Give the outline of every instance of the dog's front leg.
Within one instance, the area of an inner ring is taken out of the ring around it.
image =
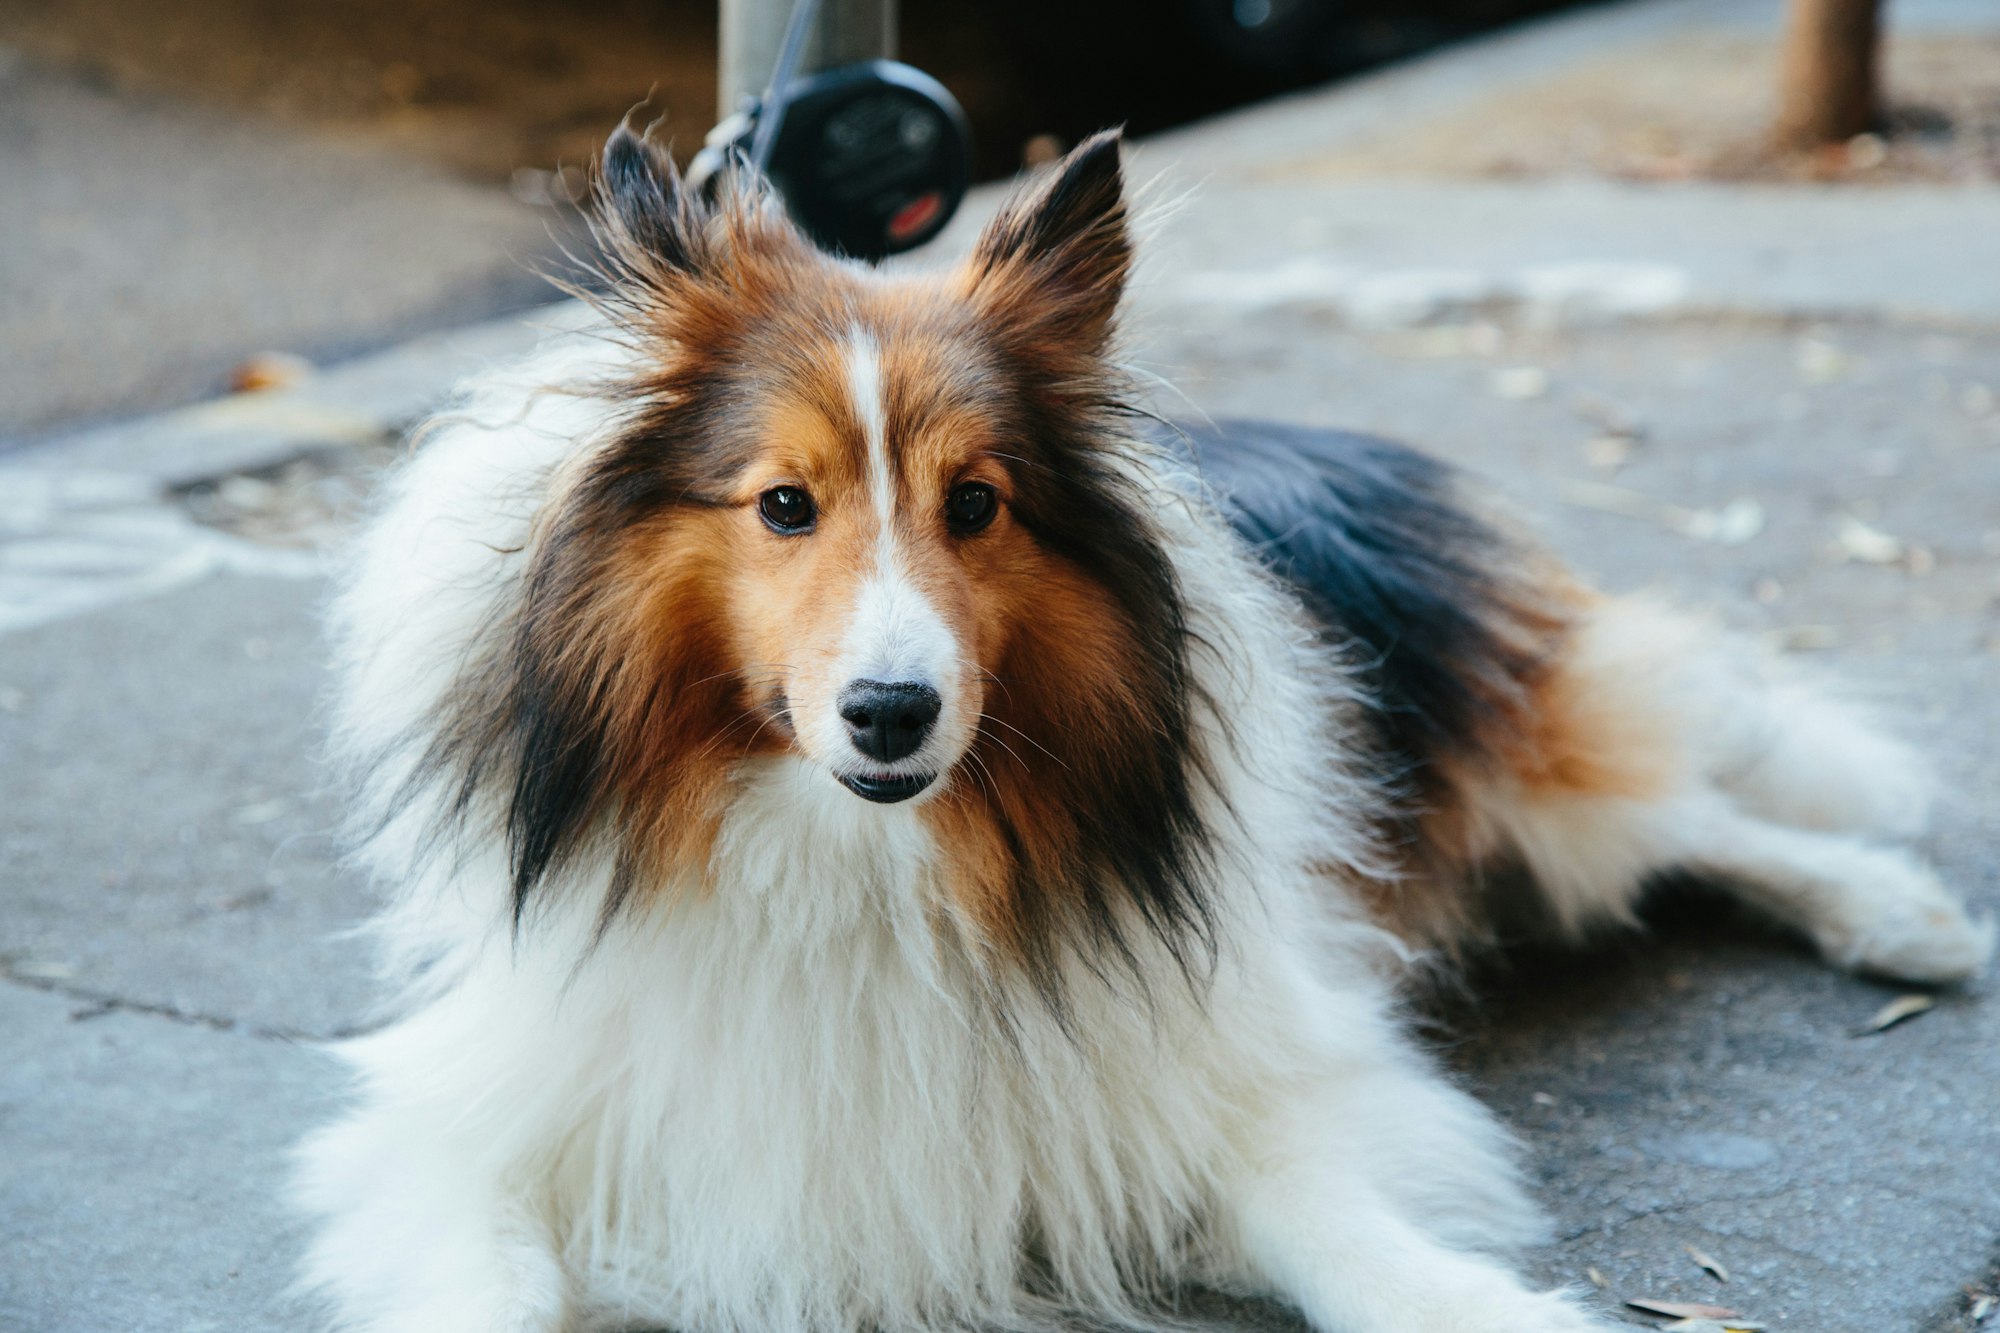
[[[1259,1139],[1224,1192],[1224,1238],[1234,1276],[1299,1308],[1320,1333],[1584,1333],[1605,1328],[1561,1294],[1533,1291],[1503,1264],[1474,1248],[1481,1242],[1501,1245],[1521,1223],[1526,1205],[1515,1189],[1495,1132],[1449,1089],[1423,1087],[1418,1075],[1400,1070],[1372,1089],[1341,1088],[1302,1093],[1262,1120]],[[1358,1104],[1372,1097],[1389,1099],[1371,1106]],[[1404,1140],[1394,1138],[1400,1119]]]
[[[301,1149],[299,1185],[302,1201],[325,1217],[307,1261],[307,1283],[327,1299],[340,1333],[561,1333],[569,1327],[566,1283],[549,1231],[523,1202],[476,1168],[422,1115],[375,1106],[312,1137]]]

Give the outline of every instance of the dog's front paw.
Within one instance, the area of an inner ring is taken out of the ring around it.
[[[1966,981],[1978,975],[1992,958],[1995,946],[1995,923],[1990,919],[1974,920],[1959,904],[1948,903],[1883,922],[1865,939],[1857,966],[1863,970],[1903,980],[1931,984],[1945,984]]]
[[[1945,984],[1966,981],[1980,973],[1994,953],[1995,922],[1976,918],[1927,870],[1911,865],[1854,899],[1842,915],[1847,918],[1823,931],[1821,945],[1829,957],[1854,970],[1922,984]]]

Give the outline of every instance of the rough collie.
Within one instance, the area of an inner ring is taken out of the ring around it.
[[[1477,946],[1523,905],[1564,935],[1627,922],[1648,879],[1676,869],[1714,877],[1848,967],[1943,983],[1978,971],[1992,934],[1903,849],[1924,807],[1919,766],[1854,714],[1659,605],[1597,595],[1467,495],[1443,465],[1382,440],[1261,424],[1166,430],[1135,411],[1112,345],[1132,250],[1116,135],[1091,139],[1009,204],[952,272],[887,274],[817,254],[754,187],[710,204],[689,196],[652,146],[621,131],[603,167],[604,325],[477,384],[391,481],[337,603],[338,747],[356,779],[360,860],[392,897],[379,923],[396,1019],[339,1049],[358,1075],[353,1108],[302,1148],[300,1195],[319,1223],[307,1270],[343,1328],[381,1333],[516,1333],[664,1327],[691,1333],[819,1333],[1164,1322],[1183,1283],[1274,1295],[1328,1333],[1564,1333],[1596,1325],[1570,1297],[1529,1287],[1503,1261],[1537,1226],[1500,1127],[1435,1069],[1399,1023],[1397,993],[1413,970]]]

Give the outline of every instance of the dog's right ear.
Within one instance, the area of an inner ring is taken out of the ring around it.
[[[971,259],[972,286],[998,318],[1017,328],[1097,354],[1108,341],[1133,258],[1121,161],[1122,132],[1114,129],[1091,136],[1030,186],[1010,198],[980,236]]]
[[[598,191],[599,225],[608,231],[608,239],[628,245],[672,270],[692,274],[699,266],[704,246],[705,210],[684,187],[671,159],[622,123],[609,138],[603,152]]]

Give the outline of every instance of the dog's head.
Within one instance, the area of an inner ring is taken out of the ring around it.
[[[637,353],[620,432],[568,480],[540,529],[506,671],[505,740],[517,778],[510,819],[520,894],[609,819],[635,867],[701,858],[743,765],[789,754],[852,794],[855,820],[888,819],[887,804],[914,810],[957,855],[964,905],[999,934],[1021,939],[1052,918],[1112,909],[1075,900],[1074,885],[1102,880],[1176,930],[1198,913],[1188,886],[1194,811],[1185,634],[1175,572],[1139,486],[1108,346],[1132,255],[1116,134],[1093,137],[1005,206],[955,270],[895,277],[819,254],[759,189],[697,200],[649,144],[622,130],[607,146],[599,204],[611,309]]]

